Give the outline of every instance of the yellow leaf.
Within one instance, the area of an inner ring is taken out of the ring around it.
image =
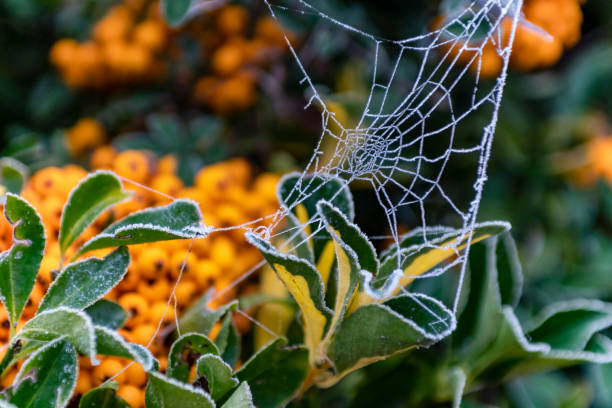
[[[310,352],[310,364],[316,366],[320,356],[319,348],[327,320],[326,316],[316,307],[314,301],[310,295],[308,283],[303,276],[291,274],[282,264],[274,263],[274,269],[289,291],[293,296],[301,311],[304,324],[304,335],[305,343]]]
[[[255,350],[259,350],[277,338],[285,335],[293,318],[295,313],[293,309],[285,304],[273,303],[268,303],[261,306],[257,312],[256,319],[266,328],[274,332],[277,336],[263,329],[259,326],[255,326],[254,339],[254,344]],[[260,277],[260,289],[261,293],[281,298],[289,296],[287,290],[270,266],[265,266],[261,272]]]
[[[326,244],[317,262],[316,267],[320,274],[323,283],[326,290],[330,273],[335,259],[334,246],[333,242],[329,240]]]

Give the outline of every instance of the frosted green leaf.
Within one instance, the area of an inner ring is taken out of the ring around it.
[[[154,358],[148,349],[140,345],[128,342],[115,331],[105,327],[97,326],[95,327],[96,345],[98,354],[114,356],[126,358],[134,361],[141,365],[146,372],[152,369],[154,365]]]
[[[20,194],[28,174],[28,170],[26,166],[20,162],[14,159],[7,157],[0,159],[0,184],[9,192],[16,194]]]
[[[227,311],[236,309],[238,301],[233,301],[221,306],[214,310],[211,309],[207,306],[211,299],[213,291],[209,291],[189,307],[182,315],[179,321],[179,325],[184,332],[190,332],[208,334],[215,324]]]
[[[296,173],[291,173],[282,177],[278,184],[277,195],[280,204],[287,212],[287,222],[290,235],[300,234],[294,242],[304,242],[294,249],[296,254],[303,259],[315,262],[320,256],[327,242],[330,238],[326,230],[322,229],[309,239],[310,231],[315,231],[318,223],[311,223],[317,212],[316,204],[322,200],[327,201],[339,209],[351,221],[355,218],[355,213],[352,195],[347,185],[339,178],[329,175],[318,174],[314,175],[307,175]]]
[[[277,339],[261,349],[248,360],[235,374],[238,380],[249,382],[252,394],[254,405],[261,408],[284,406],[293,398],[305,381],[309,371],[308,350],[304,347],[283,347],[286,343],[286,339]]]
[[[249,385],[245,382],[243,382],[230,397],[221,408],[255,408],[255,407]]]
[[[13,244],[10,250],[3,252],[0,256],[0,297],[7,310],[11,325],[16,325],[34,285],[36,276],[42,259],[45,246],[44,229],[39,216],[34,208],[22,198],[8,192],[4,210],[5,216],[13,226]]]
[[[328,385],[332,384],[348,373],[363,366],[416,346],[424,346],[432,344],[448,336],[454,329],[456,324],[454,316],[441,302],[421,294],[415,294],[395,297],[382,304],[371,304],[358,308],[341,323],[335,335],[331,350],[331,358],[336,367],[338,373]]]
[[[127,245],[169,240],[205,237],[210,230],[201,226],[202,217],[197,203],[189,200],[177,200],[166,206],[147,209],[134,213],[111,225],[101,233],[86,242],[75,257],[92,250]]]
[[[60,251],[63,254],[66,250],[78,237],[103,211],[116,204],[130,197],[130,193],[122,190],[121,183],[119,179],[114,173],[105,171],[98,171],[89,175],[84,179],[72,190],[64,207],[61,218],[59,236]]]
[[[167,22],[172,26],[176,26],[180,25],[183,21],[188,11],[191,4],[191,0],[162,0],[162,3],[161,3],[164,16]]]
[[[184,382],[188,382],[191,367],[195,365],[197,360],[201,355],[210,354],[219,355],[219,351],[216,345],[207,337],[201,334],[195,333],[186,333],[178,338],[172,345],[168,356],[167,375],[177,380]]]
[[[84,395],[79,402],[79,408],[130,408],[130,405],[122,398],[115,393],[118,388],[118,385],[116,381],[110,381],[100,386],[89,391]]]
[[[130,261],[130,256],[126,247],[120,247],[102,259],[90,258],[70,264],[55,278],[41,302],[38,312],[63,306],[75,309],[83,309],[91,305],[108,293],[125,275]]]
[[[167,408],[171,407],[190,408],[214,408],[215,404],[209,395],[203,390],[156,372],[149,372],[148,375],[149,380],[146,388],[145,397],[147,408]]]
[[[74,346],[66,339],[60,338],[49,343],[31,355],[22,366],[14,381],[15,385],[10,399],[11,403],[21,408],[54,408],[66,406],[76,385],[78,373],[78,361]]]
[[[240,337],[232,322],[232,314],[228,313],[225,317],[218,333],[215,339],[215,344],[217,345],[220,355],[225,362],[232,367],[236,364],[240,356],[240,350],[241,346],[240,341]]]
[[[128,316],[126,311],[117,303],[107,299],[100,299],[84,310],[90,317],[94,325],[106,327],[112,329],[117,329],[123,326]]]
[[[62,337],[71,342],[79,353],[89,356],[93,363],[97,363],[96,353],[96,342],[94,328],[88,315],[81,311],[64,307],[48,310],[38,314],[27,322],[16,337],[28,340],[47,341]]]
[[[208,384],[212,398],[217,401],[225,395],[229,391],[238,385],[238,381],[232,376],[232,367],[225,363],[222,358],[217,355],[209,353],[201,356],[197,361],[196,366],[196,374],[198,378],[204,376]]]

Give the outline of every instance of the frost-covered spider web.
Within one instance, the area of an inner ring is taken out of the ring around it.
[[[320,5],[302,0],[263,0],[273,18],[281,20],[286,17],[314,21],[314,31],[324,22],[329,29],[352,36],[366,51],[365,62],[369,64],[370,83],[357,119],[350,125],[341,121],[330,108],[323,87],[317,85],[315,68],[311,68],[286,34],[285,39],[296,64],[306,96],[305,109],[318,110],[321,121],[320,136],[308,161],[288,197],[289,204],[270,216],[266,227],[257,226],[261,219],[235,226],[220,228],[209,226],[208,232],[237,229],[244,229],[270,241],[283,233],[283,251],[290,252],[325,228],[322,220],[315,214],[304,224],[287,227],[287,220],[296,207],[317,192],[311,175],[338,178],[347,189],[355,184],[370,186],[376,206],[380,208],[387,233],[369,238],[389,240],[398,245],[401,239],[402,216],[409,215],[412,236],[419,237],[418,251],[428,248],[452,249],[456,254],[451,261],[414,279],[432,278],[455,266],[460,270],[451,305],[453,312],[457,311],[469,248],[485,181],[487,168],[515,30],[521,19],[522,0],[450,0],[443,3],[441,15],[425,33],[401,39],[390,39],[377,36],[325,10],[325,2]],[[245,280],[263,265],[264,260],[212,297],[211,301],[221,299],[228,291]],[[480,77],[482,65],[490,63],[499,63],[497,74],[493,79]],[[451,230],[460,232],[459,238],[450,242],[438,239]],[[397,248],[397,270],[408,254]],[[270,333],[275,333],[242,311],[237,311]],[[399,284],[399,279],[389,279],[386,289],[391,290]],[[168,305],[177,303],[173,289]],[[401,16],[390,24],[403,24]],[[305,230],[311,232],[306,238],[298,232]],[[439,324],[450,324],[439,317]],[[161,329],[162,320],[151,342]],[[464,179],[464,183],[457,185],[457,179]],[[375,278],[367,285],[377,283]]]
[[[337,30],[349,33],[370,48],[371,80],[368,93],[357,120],[350,126],[341,122],[328,106],[324,92],[319,89],[311,71],[303,62],[299,52],[286,38],[300,72],[307,97],[306,109],[315,106],[321,113],[321,134],[310,160],[289,196],[292,206],[278,211],[271,226],[259,232],[269,240],[289,211],[315,193],[310,175],[315,174],[340,178],[346,186],[359,183],[370,185],[387,226],[388,238],[398,245],[401,239],[399,214],[409,212],[413,220],[413,234],[423,236],[420,249],[442,247],[456,249],[456,258],[442,267],[415,278],[425,278],[439,275],[450,267],[461,266],[461,274],[452,307],[456,311],[468,252],[486,176],[487,163],[489,158],[515,29],[521,18],[522,0],[504,0],[446,1],[441,8],[442,17],[437,19],[430,32],[398,40],[381,38],[324,11],[324,3],[319,7],[312,2],[264,0],[274,18],[281,19],[285,16],[322,20]],[[437,225],[452,227],[462,232],[457,241],[440,243],[427,232]],[[500,71],[494,79],[484,79],[480,76],[482,64],[497,63]],[[315,215],[308,222],[312,237],[324,226]],[[458,172],[469,183],[459,188],[454,185]],[[398,271],[407,254],[397,254]],[[391,24],[402,24],[400,17]]]

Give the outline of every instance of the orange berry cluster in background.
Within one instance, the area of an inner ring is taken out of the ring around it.
[[[543,33],[525,24],[519,23],[517,27],[510,62],[510,66],[514,69],[522,71],[529,71],[552,66],[561,58],[563,51],[574,46],[580,38],[583,17],[580,5],[583,0],[525,0],[522,9],[525,20],[542,29]],[[479,57],[475,51],[463,50],[464,44],[459,42],[446,48],[453,56],[460,52],[459,62],[463,64],[471,63],[470,68],[474,73],[487,78],[496,77],[501,72],[503,61],[498,52],[499,45],[489,41],[484,46]],[[507,44],[513,23],[509,18],[503,22],[503,44]],[[434,22],[434,26],[439,27],[445,19],[437,18]]]
[[[259,252],[245,241],[242,230],[232,230],[224,232],[215,232],[205,239],[167,241],[130,247],[131,262],[126,277],[106,296],[122,305],[130,316],[120,332],[126,339],[149,347],[164,369],[169,346],[153,338],[160,320],[163,328],[175,322],[175,305],[168,302],[175,284],[176,310],[178,314],[211,288],[221,291],[260,261]],[[237,158],[205,167],[197,173],[195,185],[187,188],[176,175],[176,158],[168,156],[158,159],[151,154],[140,151],[116,152],[112,147],[104,146],[95,150],[91,157],[92,169],[109,169],[124,177],[176,198],[191,198],[199,203],[206,224],[217,227],[234,226],[272,214],[277,210],[276,186],[280,176],[264,173],[254,178],[247,160]],[[23,195],[41,214],[47,239],[45,253],[36,283],[19,327],[34,314],[38,305],[59,265],[59,249],[57,241],[61,212],[70,191],[88,172],[77,166],[69,165],[62,168],[51,167],[35,172],[24,189]],[[66,255],[69,260],[76,248],[99,232],[109,223],[130,213],[147,207],[168,204],[171,199],[126,181],[123,188],[135,191],[132,198],[108,211],[92,226],[86,230]],[[82,394],[121,371],[129,362],[124,359],[113,357],[101,357],[101,365],[91,366],[87,358],[81,358],[76,394]],[[116,378],[119,384],[118,393],[135,408],[144,406],[145,373],[138,364],[132,364]],[[12,237],[11,225],[0,216],[0,250],[10,249]],[[8,343],[9,330],[6,312],[2,306],[0,313],[0,342]],[[248,320],[236,318],[234,322],[240,331],[248,330]],[[9,386],[17,371],[16,367],[2,382],[2,386]],[[236,288],[231,288],[223,297],[223,302],[236,296]],[[102,256],[110,251],[91,251],[87,256]],[[251,226],[264,225],[268,220],[263,219]]]
[[[164,76],[165,67],[161,58],[169,35],[169,29],[160,16],[158,2],[149,3],[141,0],[126,0],[125,3],[111,8],[104,17],[97,22],[92,29],[91,39],[81,43],[69,38],[60,39],[53,46],[50,52],[50,60],[59,70],[65,82],[70,86],[76,88],[97,88],[128,83],[157,81]]]
[[[559,167],[567,166],[572,170],[570,174],[573,181],[580,186],[586,187],[590,187],[600,179],[605,180],[609,183],[612,183],[612,135],[599,135],[594,137],[575,151],[561,153],[557,159],[555,164]]]
[[[90,152],[95,148],[105,143],[107,138],[105,129],[102,126],[96,119],[87,117],[79,120],[70,128],[65,131],[65,138],[67,147],[70,154],[74,157],[78,157]]]
[[[261,75],[261,71],[284,54],[288,48],[283,30],[276,20],[270,17],[257,18],[252,28],[248,11],[239,5],[228,5],[216,11],[212,16],[212,24],[193,24],[190,28],[196,37],[201,39],[210,73],[199,78],[193,90],[193,97],[195,101],[212,109],[218,113],[225,114],[250,107],[254,104],[257,93],[256,88],[256,79]]]
[[[563,51],[574,46],[580,39],[583,17],[580,5],[583,0],[526,0],[523,7],[523,11],[527,20],[545,30],[553,38],[550,39],[521,25],[518,25],[513,45],[513,50],[510,62],[512,67],[519,70],[526,71],[552,66],[561,58]]]

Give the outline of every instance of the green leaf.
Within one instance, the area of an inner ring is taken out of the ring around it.
[[[510,305],[514,307],[517,305],[522,293],[523,279],[522,269],[519,258],[515,242],[509,232],[504,232],[498,236],[498,241],[496,249],[496,262],[499,285],[500,300],[502,305]]]
[[[238,333],[232,322],[232,316],[229,312],[224,319],[221,327],[215,339],[215,344],[217,345],[220,355],[225,362],[232,367],[235,366],[240,356],[240,338]]]
[[[39,216],[33,207],[20,197],[11,193],[7,193],[4,211],[6,217],[13,226],[13,244],[10,250],[3,252],[0,256],[0,297],[7,310],[10,322],[13,327],[16,325],[34,285],[37,273],[42,259],[45,246],[44,229]]]
[[[192,238],[200,238],[207,235],[208,230],[200,225],[202,218],[198,205],[191,200],[177,200],[166,206],[147,209],[134,213],[111,225],[98,235],[86,242],[75,257],[92,250],[127,245],[169,240]]]
[[[78,362],[74,347],[69,341],[60,338],[50,342],[31,355],[22,366],[14,381],[15,385],[10,399],[11,403],[21,408],[53,408],[66,406],[76,385],[78,373]]]
[[[426,244],[408,246],[410,247],[394,246],[387,251],[387,255],[380,267],[374,283],[370,286],[371,275],[366,273],[367,278],[363,286],[363,290],[351,307],[351,311],[362,305],[387,299],[397,294],[417,277],[427,274],[438,275],[447,270],[452,266],[460,262],[461,258],[457,258],[455,262],[446,262],[451,258],[457,256],[459,252],[465,249],[468,243],[474,244],[508,230],[510,226],[506,223],[490,222],[475,225],[474,230],[454,230],[444,233]]]
[[[114,356],[126,358],[134,361],[141,365],[145,371],[150,371],[154,366],[154,358],[148,349],[140,345],[128,342],[115,331],[105,327],[97,326],[95,330],[97,352],[98,354]]]
[[[120,180],[114,173],[106,171],[98,171],[89,175],[84,179],[72,190],[64,207],[61,218],[59,236],[60,251],[63,254],[66,250],[80,235],[87,227],[91,225],[102,212],[112,206],[129,198],[131,194],[122,190],[122,186]]]
[[[238,385],[238,381],[232,375],[233,371],[231,366],[226,363],[222,358],[217,355],[209,353],[201,356],[197,361],[196,366],[196,374],[198,378],[204,376],[208,384],[212,398],[216,401],[220,399],[229,391]]]
[[[248,360],[235,374],[238,380],[250,383],[254,406],[262,408],[284,406],[292,399],[305,381],[310,368],[308,360],[308,350],[303,347],[283,347],[287,341],[283,339],[277,339],[261,349]]]
[[[301,258],[311,261],[318,260],[330,238],[327,232],[323,229],[318,228],[320,221],[315,216],[317,212],[316,204],[321,200],[325,200],[334,206],[352,222],[355,215],[353,199],[349,189],[345,182],[341,179],[331,176],[295,173],[291,173],[282,177],[278,184],[277,196],[280,204],[287,212],[287,221],[292,243],[306,241],[296,248],[296,254]],[[312,236],[311,231],[320,231]]]
[[[350,372],[399,352],[407,350],[416,346],[425,346],[436,342],[448,336],[454,329],[456,325],[453,313],[437,300],[421,294],[412,294],[393,298],[382,304],[373,304],[360,307],[343,321],[336,332],[331,348],[331,358],[336,367],[338,374],[323,385],[331,385]]]
[[[211,330],[216,322],[228,311],[236,309],[238,303],[237,301],[233,301],[214,310],[207,308],[214,290],[211,290],[207,292],[184,312],[179,321],[179,326],[183,332],[190,332],[206,334],[207,335]]]
[[[191,0],[162,0],[162,8],[164,16],[167,22],[172,26],[177,26],[181,24],[185,18],[191,4]]]
[[[16,194],[20,194],[29,172],[26,166],[20,162],[14,159],[8,157],[0,158],[0,185],[4,187],[9,192]]]
[[[358,258],[360,268],[375,273],[379,270],[379,263],[374,246],[357,226],[348,220],[348,218],[337,208],[327,201],[322,200],[317,203],[317,211],[324,221],[326,228],[335,232],[337,237],[354,251]]]
[[[82,397],[79,403],[79,408],[130,408],[130,405],[122,398],[115,393],[119,385],[115,381],[111,381],[89,391],[84,395]]]
[[[351,221],[354,219],[355,213],[352,195],[345,182],[337,177],[314,174],[291,173],[282,177],[279,183],[277,193],[280,205],[286,209],[292,211],[295,215],[295,206],[298,204],[304,204],[309,215],[315,215],[317,210],[316,206],[319,201],[323,200],[327,201],[336,207]]]
[[[38,314],[27,322],[16,337],[21,339],[41,341],[47,341],[62,337],[71,342],[79,353],[89,356],[92,362],[97,362],[96,340],[95,335],[94,328],[89,317],[83,312],[78,310],[62,307],[54,309],[48,310]]]
[[[130,256],[126,247],[120,247],[102,259],[90,258],[70,264],[54,279],[42,300],[37,313],[62,306],[75,309],[83,309],[93,304],[109,292],[126,274],[130,261]]]
[[[188,333],[182,335],[173,343],[169,352],[167,368],[166,372],[169,377],[184,382],[188,382],[191,367],[195,365],[200,355],[209,354],[219,355],[219,351],[214,342],[204,335],[196,333]]]
[[[329,233],[332,238],[337,266],[334,283],[335,297],[333,308],[333,314],[327,334],[324,339],[322,347],[326,347],[338,325],[343,319],[347,305],[352,298],[356,291],[360,280],[361,262],[367,264],[376,271],[379,264],[373,248],[365,236],[353,225],[336,209],[324,201],[320,201],[317,205],[318,212],[324,220]]]
[[[90,317],[94,325],[99,326],[103,326],[112,329],[117,329],[123,326],[128,316],[126,311],[116,302],[106,299],[100,299],[84,310]]]
[[[215,404],[209,395],[203,390],[156,372],[148,372],[149,379],[145,393],[146,408],[167,408],[171,407],[190,408],[214,408]]]
[[[283,282],[301,310],[304,328],[305,343],[310,352],[311,365],[315,366],[323,357],[324,351],[319,349],[327,325],[333,312],[325,305],[324,286],[318,271],[310,262],[288,254],[282,254],[268,243],[252,233],[247,233],[246,237],[249,243],[258,248],[266,260],[274,270],[279,278]]]
[[[221,408],[255,408],[255,405],[253,403],[253,398],[248,383],[244,382],[243,381]]]

